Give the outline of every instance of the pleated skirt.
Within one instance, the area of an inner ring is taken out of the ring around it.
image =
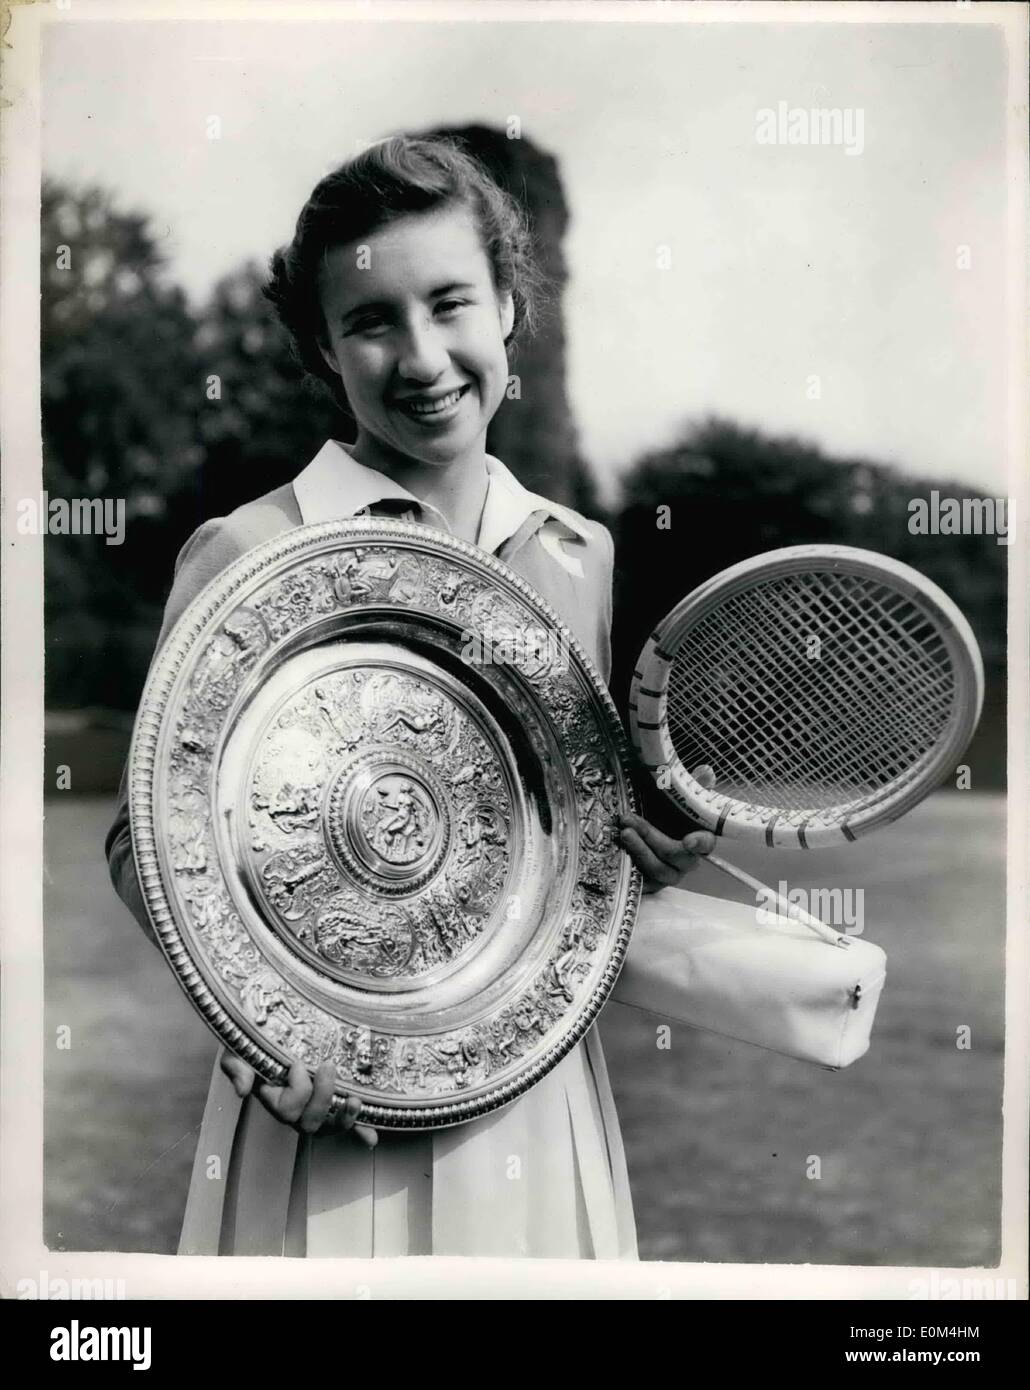
[[[197,1147],[178,1253],[363,1258],[430,1254],[517,1258],[637,1259],[636,1235],[624,1150],[597,1027],[520,1100],[481,1119],[446,1130],[409,1133],[382,1132],[373,1151],[348,1133],[307,1137],[273,1119],[254,1097],[241,1102],[216,1060]]]

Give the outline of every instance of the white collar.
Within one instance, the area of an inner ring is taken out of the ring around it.
[[[410,503],[419,515],[428,514],[426,523],[449,531],[445,517],[434,506],[422,502],[386,475],[354,460],[348,447],[330,439],[292,483],[303,524],[340,519],[364,512],[383,500],[401,500]],[[479,531],[479,546],[493,554],[520,529],[530,516],[541,512],[586,541],[590,535],[580,518],[569,509],[527,490],[500,460],[487,455],[488,489]]]

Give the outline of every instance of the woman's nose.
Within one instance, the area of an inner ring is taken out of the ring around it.
[[[415,323],[408,326],[398,363],[398,372],[406,379],[429,383],[439,377],[447,368],[448,353],[439,328],[431,323]]]

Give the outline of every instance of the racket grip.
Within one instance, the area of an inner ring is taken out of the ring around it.
[[[850,939],[824,923],[744,871],[714,853],[702,856],[703,861],[715,867],[754,891],[764,899],[773,899],[781,915],[807,926],[831,944],[846,947],[850,945]]]

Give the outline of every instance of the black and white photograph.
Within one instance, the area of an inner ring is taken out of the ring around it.
[[[977,1360],[960,1330],[984,1304],[1027,1300],[1026,120],[1028,7],[1022,4],[314,3],[51,2],[8,9],[3,78],[3,1296],[23,1301],[106,1300],[528,1298],[908,1301],[956,1341],[842,1333],[835,1360]],[[51,1360],[104,1359],[103,1329],[55,1329]],[[120,1355],[146,1370],[152,1352],[127,1337]]]

